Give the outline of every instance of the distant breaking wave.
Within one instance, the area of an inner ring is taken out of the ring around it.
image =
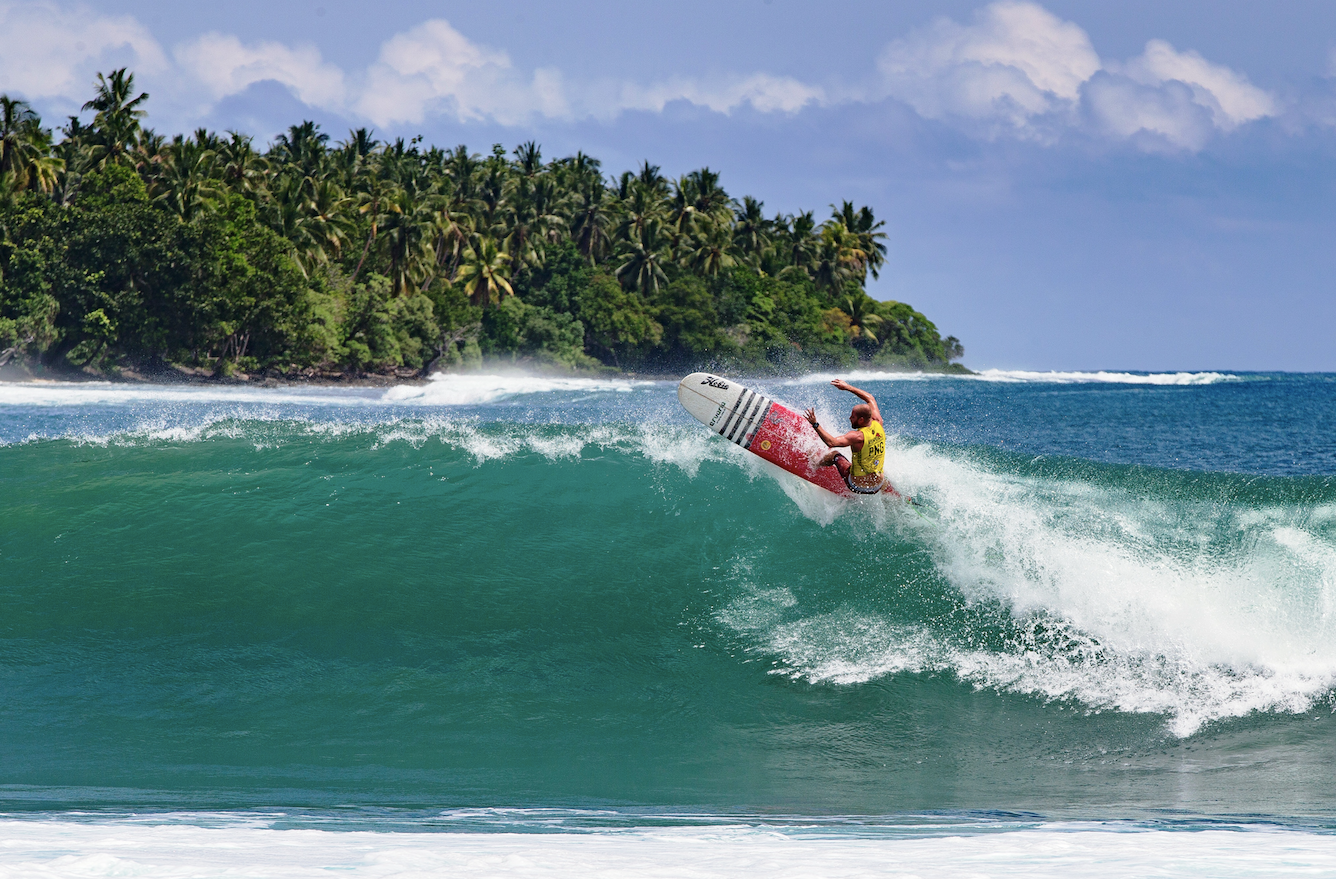
[[[671,385],[672,381],[636,379],[627,377],[598,378],[514,374],[435,374],[425,383],[394,385],[386,388],[307,385],[264,387],[249,385],[179,384],[134,384],[111,382],[0,382],[0,405],[38,407],[106,405],[223,403],[240,405],[449,407],[478,405],[539,394],[589,394],[622,393]],[[1142,373],[1116,372],[1049,372],[991,369],[967,377],[917,372],[885,372],[862,370],[811,374],[789,379],[759,379],[757,384],[780,387],[824,384],[837,377],[856,382],[959,380],[1011,383],[1097,383],[1166,386],[1195,386],[1243,380],[1235,374],[1212,372]]]
[[[384,393],[383,401],[423,405],[472,405],[491,402],[508,397],[544,393],[586,393],[628,392],[638,387],[652,386],[656,382],[622,379],[598,379],[571,377],[549,377],[518,374],[483,375],[435,374],[428,383],[419,385],[402,385],[391,388]]]
[[[512,397],[549,393],[593,393],[626,392],[660,383],[645,380],[534,376],[517,373],[513,374],[436,374],[426,383],[394,385],[386,388],[308,385],[261,386],[198,384],[134,384],[110,382],[0,382],[0,405],[42,407],[96,405],[173,404],[219,403],[244,405],[331,406],[401,405],[406,406],[460,406],[484,404]]]
[[[1071,371],[1067,372],[988,369],[969,375],[958,375],[918,372],[888,372],[865,370],[854,370],[843,372],[816,373],[781,381],[776,384],[792,386],[824,383],[836,378],[842,378],[852,382],[958,380],[1009,383],[1043,383],[1066,384],[1091,383],[1175,386],[1205,385],[1243,380],[1240,376],[1227,373],[1213,372],[1140,373],[1100,371],[1091,372]]]
[[[1067,384],[1076,383],[1101,383],[1172,386],[1177,385],[1207,385],[1221,382],[1240,381],[1240,377],[1232,374],[1215,372],[1138,373],[1100,371],[1094,372],[1046,372],[990,369],[982,371],[973,376],[976,380],[1003,382],[1026,382]]]

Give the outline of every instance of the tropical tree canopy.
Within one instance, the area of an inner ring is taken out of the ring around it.
[[[862,361],[891,366],[946,368],[964,349],[909,306],[870,298],[864,286],[887,266],[887,234],[871,208],[840,200],[823,223],[812,212],[766,215],[761,199],[730,196],[718,171],[703,167],[672,178],[649,160],[612,178],[586,153],[548,159],[536,141],[479,152],[425,146],[420,138],[384,140],[362,127],[337,140],[310,119],[291,126],[261,149],[249,134],[206,130],[170,136],[146,128],[148,97],[125,68],[98,75],[93,96],[56,134],[21,100],[0,94],[0,362],[18,357],[38,368],[202,367],[214,370],[420,371],[477,364],[483,356],[525,359],[562,367],[669,371],[700,364],[778,371]]]

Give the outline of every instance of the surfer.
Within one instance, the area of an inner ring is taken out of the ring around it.
[[[841,436],[835,436],[820,426],[813,408],[806,409],[805,416],[829,450],[818,462],[819,466],[835,466],[851,491],[861,494],[878,494],[882,489],[886,439],[883,423],[875,398],[869,393],[853,386],[840,378],[830,382],[836,389],[852,393],[863,401],[853,407],[849,420],[853,430]],[[850,447],[853,462],[838,453],[838,448]]]

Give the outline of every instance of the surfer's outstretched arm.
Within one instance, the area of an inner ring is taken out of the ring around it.
[[[832,448],[851,447],[856,450],[861,449],[864,439],[862,432],[857,430],[838,436],[831,433],[819,424],[813,408],[809,408],[805,413],[805,417],[815,430],[818,436],[827,447]]]
[[[870,417],[877,422],[882,423],[882,418],[875,397],[870,393],[852,386],[847,382],[841,379],[834,379],[831,383],[836,389],[848,392],[853,394],[859,398],[870,407]]]

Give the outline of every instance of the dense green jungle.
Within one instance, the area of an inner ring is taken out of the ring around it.
[[[708,167],[671,180],[652,164],[608,178],[598,160],[582,153],[545,162],[536,142],[480,153],[423,146],[420,138],[382,143],[364,128],[335,143],[310,120],[291,127],[262,152],[249,134],[201,130],[169,138],[145,126],[147,94],[136,92],[133,72],[122,69],[98,77],[93,98],[56,135],[26,102],[0,95],[0,365],[43,374],[316,377],[424,374],[500,361],[547,369],[665,373],[697,367],[767,373],[868,364],[886,368],[958,370],[963,346],[906,303],[873,300],[864,287],[885,263],[885,234],[872,209],[841,201],[820,223],[812,212],[767,217],[756,198],[732,199]]]

